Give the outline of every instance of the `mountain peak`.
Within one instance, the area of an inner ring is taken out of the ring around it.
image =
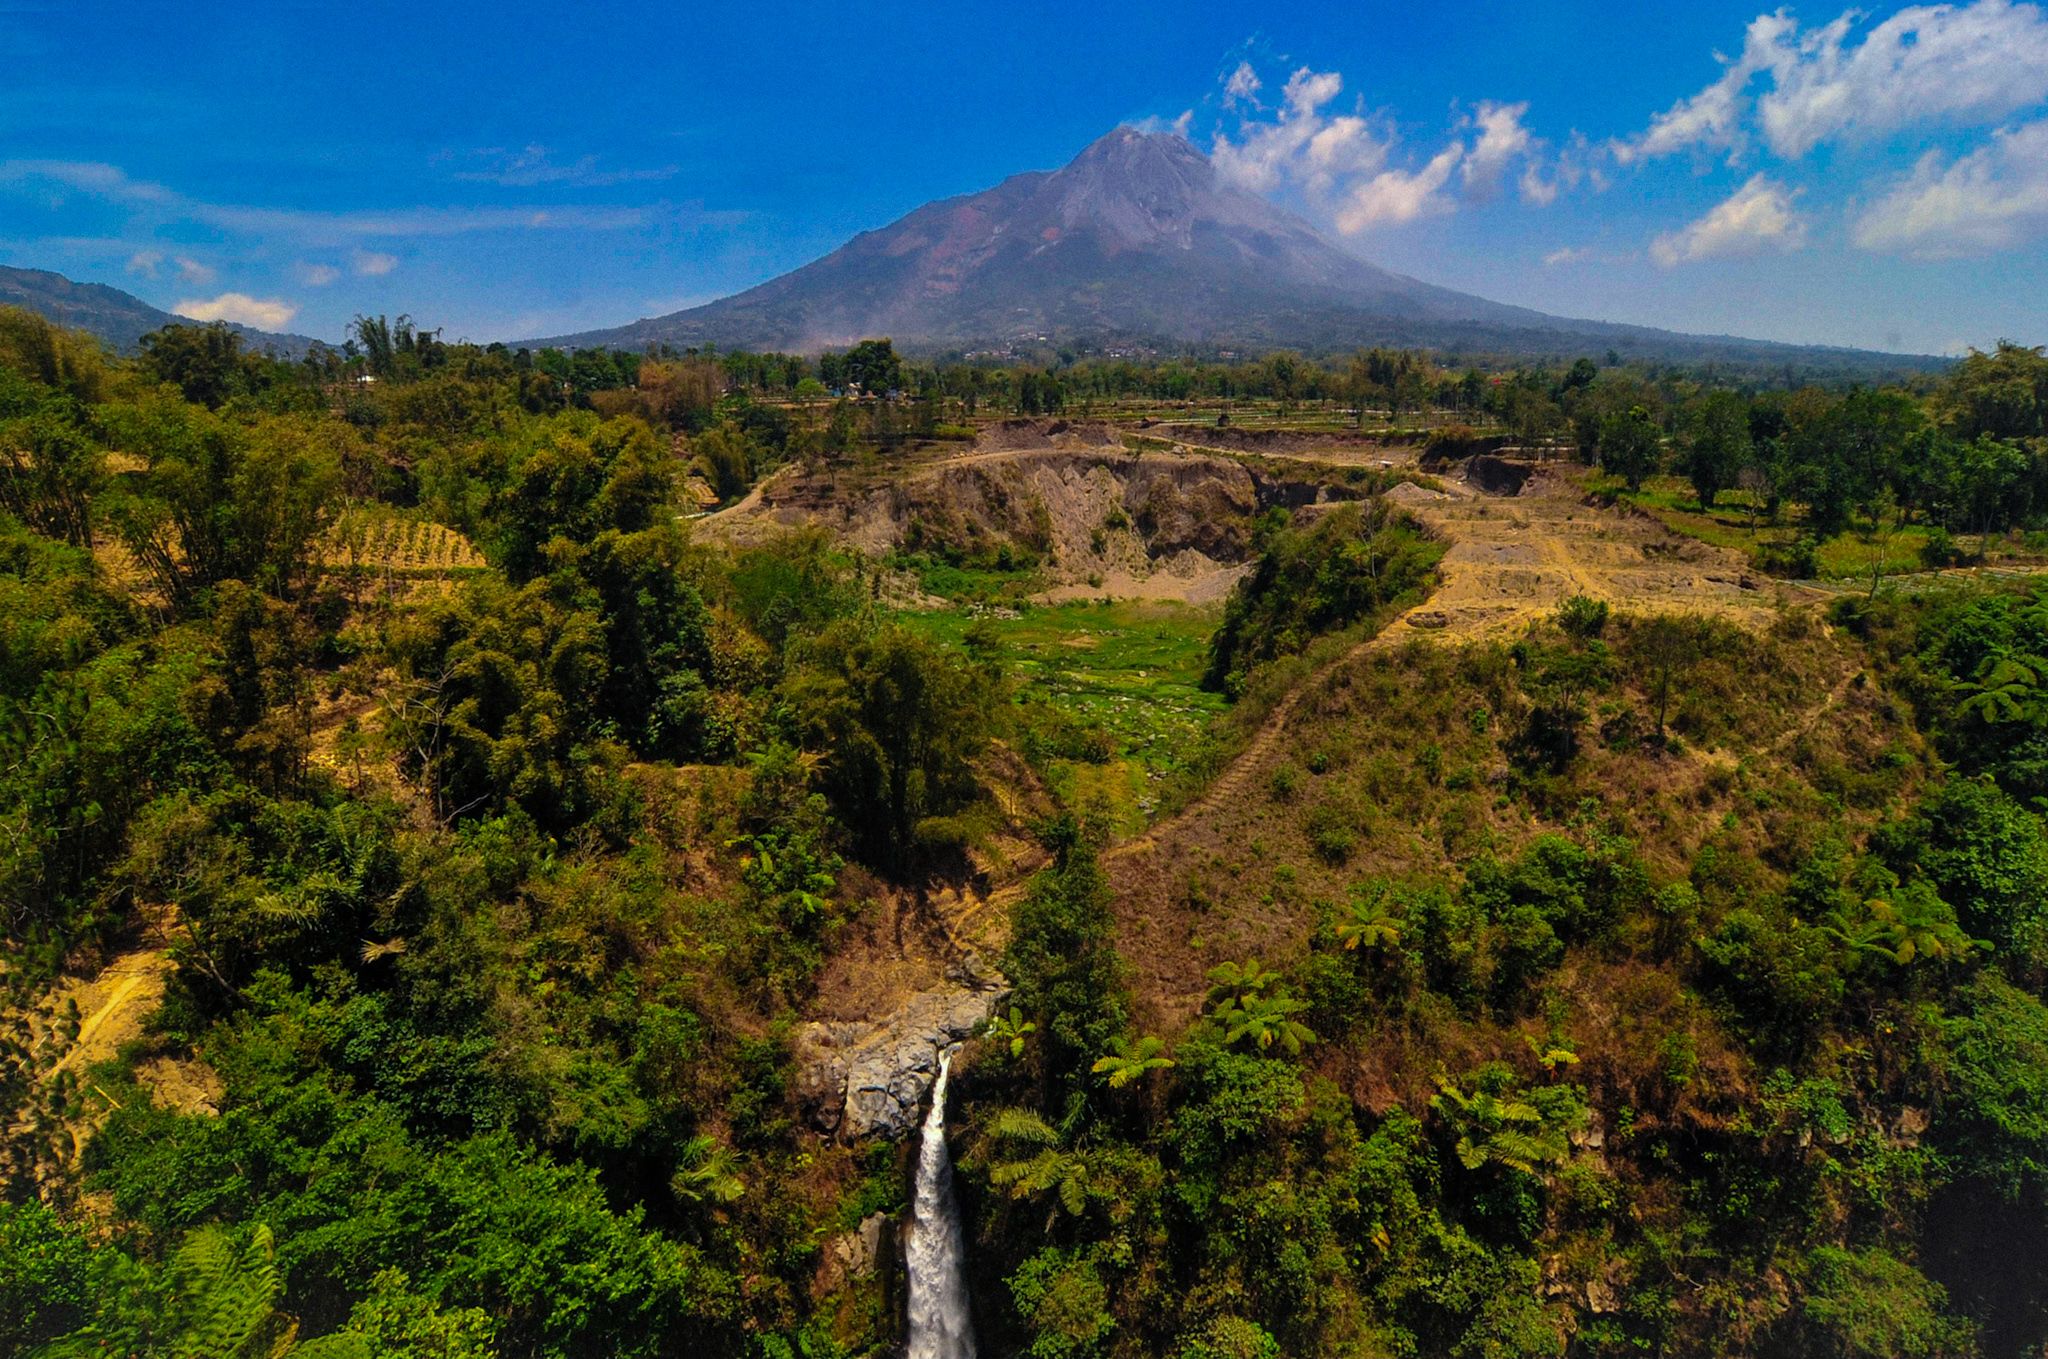
[[[1134,156],[1158,156],[1176,160],[1206,163],[1208,159],[1183,134],[1170,131],[1147,131],[1130,124],[1120,124],[1090,143],[1070,164],[1078,164],[1092,159],[1123,158]]]
[[[1196,221],[1214,214],[1215,173],[1206,157],[1178,133],[1149,133],[1123,124],[1098,139],[1046,182],[1046,191],[1058,197],[1055,215],[1062,232],[1087,227],[1102,232],[1113,247],[1134,248],[1165,245],[1188,249]]]

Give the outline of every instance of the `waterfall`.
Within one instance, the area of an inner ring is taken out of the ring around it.
[[[951,1163],[946,1143],[946,1096],[952,1051],[942,1053],[928,1113],[922,1129],[910,1236],[906,1254],[909,1299],[907,1359],[976,1359],[963,1266],[962,1233],[953,1192]]]

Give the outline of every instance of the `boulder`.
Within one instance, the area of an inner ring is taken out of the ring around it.
[[[868,1137],[901,1138],[919,1126],[923,1102],[936,1075],[940,1053],[965,1038],[1008,997],[1006,987],[949,986],[919,993],[889,1015],[870,1021],[809,1023],[799,1031],[794,1044],[798,1098],[810,1123],[820,1132],[849,1141]]]

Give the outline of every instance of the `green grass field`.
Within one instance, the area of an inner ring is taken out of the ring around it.
[[[1166,603],[1120,602],[1035,606],[1008,613],[961,609],[903,614],[901,620],[953,645],[965,645],[968,630],[980,621],[1018,681],[1026,743],[1036,743],[1037,762],[1071,805],[1099,804],[1121,832],[1142,828],[1157,805],[1159,784],[1183,767],[1212,718],[1227,706],[1222,696],[1199,689],[1209,639],[1220,618],[1220,608]]]

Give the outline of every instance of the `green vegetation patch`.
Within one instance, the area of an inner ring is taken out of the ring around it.
[[[1034,714],[1023,730],[1025,743],[1066,801],[1093,799],[1106,805],[1120,828],[1142,824],[1154,804],[1158,782],[1181,769],[1213,717],[1227,706],[1223,696],[1200,688],[1210,639],[1220,616],[1214,608],[1151,602],[1087,602],[1004,610],[972,608],[904,615],[905,622],[951,644],[992,653],[1015,679],[1019,705]]]

